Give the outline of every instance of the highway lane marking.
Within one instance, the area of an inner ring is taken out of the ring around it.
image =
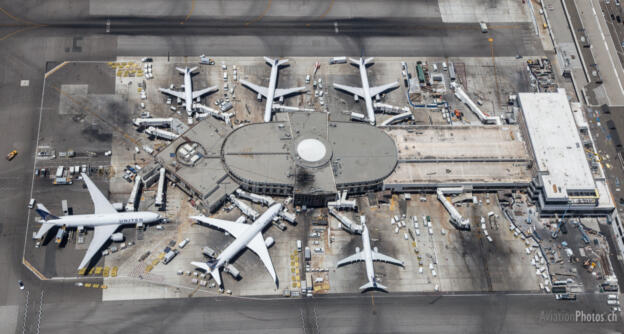
[[[608,45],[598,18],[596,12],[594,5],[593,0],[590,0],[590,2],[595,19],[602,38],[611,64],[614,70],[614,72],[617,78],[618,84],[623,95],[624,95],[624,88],[623,88],[619,74],[611,55]]]
[[[189,12],[183,21],[180,22],[181,25],[188,21],[194,11],[195,4],[195,0],[192,0],[191,3],[191,8]]]
[[[271,6],[272,2],[272,0],[268,0],[267,6],[262,14],[253,20],[247,22],[246,21],[245,26],[251,25],[249,24],[254,23],[260,21],[268,12]]]
[[[61,68],[69,63],[68,61],[65,61],[63,62],[52,69],[46,73],[45,72],[44,78],[47,78],[52,74],[57,71]]]

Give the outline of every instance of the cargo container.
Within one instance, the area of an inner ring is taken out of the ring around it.
[[[310,261],[311,259],[311,249],[309,247],[305,247],[305,250],[304,255],[305,261]]]
[[[63,166],[59,166],[58,168],[57,166],[56,177],[57,178],[61,178],[63,176],[64,168]]]

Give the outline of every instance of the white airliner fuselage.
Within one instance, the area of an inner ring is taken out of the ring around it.
[[[360,58],[358,64],[363,90],[364,96],[363,96],[365,103],[368,116],[370,122],[373,126],[375,123],[375,119],[374,108],[371,95],[370,93],[368,77],[367,73],[366,64],[364,58]]]
[[[370,87],[367,72],[367,66],[373,63],[374,58],[361,58],[357,59],[349,58],[350,64],[358,66],[362,85],[361,87],[355,87],[334,83],[333,86],[338,89],[348,92],[356,96],[362,97],[364,99],[368,120],[372,126],[376,124],[375,116],[375,111],[372,99],[373,97],[385,92],[399,87],[398,81],[379,86]]]
[[[56,226],[75,227],[83,226],[90,227],[106,225],[131,225],[154,222],[161,218],[158,214],[151,212],[118,212],[120,213],[106,214],[93,214],[71,215],[58,217],[57,219],[50,219],[45,222]]]
[[[403,262],[389,256],[380,253],[375,249],[371,249],[369,231],[365,222],[362,222],[362,250],[356,249],[356,253],[339,261],[337,264],[338,267],[355,262],[365,262],[366,273],[368,282],[359,288],[363,292],[370,289],[376,289],[384,291],[387,291],[387,288],[379,283],[376,279],[373,266],[373,262],[376,261],[385,262],[400,266],[403,266]]]
[[[192,114],[193,110],[192,105],[193,107],[193,90],[192,81],[191,77],[192,69],[191,70],[187,67],[185,68],[184,77],[184,84],[185,104],[185,108],[188,115]]]
[[[366,272],[369,283],[370,282],[376,283],[376,280],[373,265],[372,254],[372,250],[370,244],[370,238],[368,229],[365,224],[363,224],[362,239],[362,245],[363,249]]]
[[[274,217],[280,212],[283,206],[281,203],[277,203],[268,208],[253,224],[249,225],[243,223],[244,217],[235,222],[231,222],[200,216],[190,217],[203,223],[225,230],[237,238],[221,252],[215,260],[207,263],[201,262],[190,262],[197,267],[201,268],[210,273],[217,283],[221,286],[222,284],[219,270],[231,262],[229,261],[247,247],[258,255],[265,265],[276,283],[277,285],[277,278],[264,240],[262,236],[262,232],[265,227],[272,222]]]
[[[183,68],[177,68],[175,69],[184,75],[184,92],[175,91],[167,88],[158,88],[161,92],[184,100],[185,110],[190,118],[194,110],[194,105],[193,100],[202,96],[206,94],[214,92],[218,90],[217,86],[210,87],[197,91],[193,91],[192,78],[192,74],[198,68],[196,67],[190,68],[187,67]]]
[[[94,205],[94,214],[69,215],[58,217],[51,214],[43,204],[37,203],[37,213],[42,217],[41,226],[37,233],[32,237],[35,239],[40,239],[52,228],[56,226],[65,228],[82,227],[93,228],[94,232],[92,240],[78,268],[79,270],[85,268],[90,262],[93,257],[120,226],[125,225],[146,224],[155,222],[161,219],[160,215],[156,213],[143,211],[135,212],[118,212],[103,194],[99,190],[87,175],[83,173],[81,175],[87,187]]]
[[[270,78],[268,89],[268,95],[266,99],[265,109],[264,114],[264,122],[270,122],[272,117],[273,109],[272,111],[275,94],[275,89],[277,85],[277,78],[279,66],[279,59],[272,59]]]
[[[252,83],[244,79],[240,80],[241,84],[256,92],[261,96],[265,96],[266,100],[264,115],[264,122],[270,122],[273,114],[273,104],[275,99],[289,95],[305,91],[306,87],[287,88],[283,89],[277,88],[277,79],[279,68],[288,62],[288,59],[274,59],[264,56],[265,62],[271,66],[271,70],[268,87],[263,87]]]

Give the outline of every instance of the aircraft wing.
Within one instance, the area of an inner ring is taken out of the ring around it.
[[[262,261],[272,277],[277,285],[277,279],[275,271],[263,237],[261,233],[258,233],[247,245],[247,247],[257,254]]]
[[[337,267],[339,267],[343,265],[350,264],[355,262],[364,261],[365,259],[362,251],[356,253],[341,260],[337,262]]]
[[[241,79],[240,81],[241,83],[242,84],[252,90],[260,94],[265,97],[267,97],[268,93],[268,89],[267,87],[263,87],[252,83],[246,80]]]
[[[94,256],[109,239],[110,237],[116,230],[120,226],[118,223],[113,225],[105,225],[95,226],[94,231],[94,236],[80,265],[78,268],[79,270],[86,267]]]
[[[345,91],[354,95],[361,96],[359,97],[364,97],[364,92],[362,88],[358,87],[349,86],[335,83],[333,83],[334,88]]]
[[[404,262],[378,252],[372,251],[372,259],[373,261],[377,261],[389,263],[400,266],[404,266]]]
[[[218,219],[206,217],[202,215],[203,216],[195,216],[189,217],[207,225],[226,231],[232,235],[236,238],[239,238],[250,225],[247,225],[241,222],[237,222]]]
[[[87,187],[94,205],[94,213],[96,214],[113,213],[117,213],[117,211],[108,200],[100,191],[97,187],[85,173],[82,173],[81,175]]]
[[[202,96],[206,94],[214,92],[218,90],[218,88],[217,86],[213,86],[201,90],[195,91],[192,92],[192,98],[194,99],[198,97]]]
[[[165,88],[159,88],[159,91],[163,93],[177,97],[183,99],[185,99],[184,92],[180,92]]]
[[[306,87],[302,86],[302,87],[291,88],[281,89],[279,88],[275,89],[274,98],[279,98],[283,96],[289,95],[302,92],[306,90]]]
[[[398,82],[392,82],[394,83],[389,83],[384,85],[372,87],[369,88],[371,97],[373,97],[386,91],[397,88],[399,86]]]

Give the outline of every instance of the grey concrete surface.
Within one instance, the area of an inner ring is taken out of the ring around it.
[[[456,331],[458,327],[481,333],[506,328],[520,332],[528,327],[536,332],[559,329],[568,331],[602,328],[592,324],[567,324],[551,323],[530,326],[542,302],[556,308],[552,297],[484,297],[447,304],[430,297],[392,299],[375,297],[376,315],[371,312],[371,298],[358,296],[319,304],[316,309],[321,321],[317,328],[314,321],[314,307],[299,308],[311,302],[298,300],[277,303],[275,307],[257,302],[215,299],[169,302],[93,303],[101,298],[97,290],[74,287],[72,282],[38,280],[21,263],[25,235],[26,205],[29,197],[40,108],[49,108],[40,105],[44,73],[54,65],[46,63],[68,60],[110,60],[119,55],[196,55],[203,53],[218,55],[358,55],[363,51],[368,55],[380,55],[489,56],[490,52],[487,37],[495,38],[495,54],[500,55],[538,55],[542,52],[527,23],[505,23],[505,27],[492,26],[488,35],[481,34],[476,24],[442,24],[432,0],[413,10],[425,9],[418,19],[384,19],[383,15],[405,12],[403,7],[393,7],[384,2],[386,10],[373,19],[340,23],[336,35],[332,14],[307,26],[299,16],[284,24],[257,18],[265,9],[257,8],[229,22],[239,27],[226,27],[223,21],[189,19],[196,25],[179,25],[185,15],[181,8],[190,9],[188,0],[175,8],[176,12],[168,12],[162,7],[164,18],[139,25],[139,20],[129,20],[124,17],[135,15],[133,9],[138,2],[124,2],[124,8],[116,9],[121,17],[105,12],[91,13],[93,2],[61,0],[57,1],[28,0],[20,2],[3,1],[0,5],[6,11],[0,15],[0,58],[1,98],[0,113],[3,120],[0,135],[0,153],[5,154],[14,148],[19,150],[19,156],[10,162],[0,158],[0,263],[7,270],[0,270],[0,305],[20,306],[19,319],[26,319],[24,328],[18,320],[16,332],[36,332],[37,319],[41,320],[41,333],[98,331],[106,333],[134,330],[138,332],[171,331],[187,332],[207,330],[249,332],[277,329],[288,332],[321,328],[323,332],[373,332]],[[499,313],[502,305],[511,310],[492,325],[488,322],[492,314]],[[26,294],[17,288],[17,279],[25,280],[30,305],[25,309]],[[418,305],[435,305],[430,311],[419,313]],[[588,299],[581,304],[589,311],[596,300]],[[105,23],[109,15],[112,22],[110,34],[106,34]],[[462,316],[454,320],[445,312],[449,309]],[[310,8],[310,15],[323,15],[320,8]],[[28,86],[20,86],[20,80],[29,80]],[[38,315],[40,305],[43,310],[41,319]],[[30,23],[48,23],[46,27]],[[484,306],[480,311],[474,304]],[[572,308],[579,304],[565,304]]]
[[[415,296],[396,294],[387,295],[376,293],[370,295],[341,295],[300,299],[248,299],[228,297],[170,300],[152,300],[128,302],[74,303],[44,306],[41,332],[83,333],[87,332],[116,333],[126,332],[141,333],[165,332],[192,333],[196,332],[227,333],[449,333],[522,333],[613,333],[622,328],[621,316],[617,315],[617,322],[609,322],[604,295],[582,295],[577,302],[557,302],[552,296],[524,295],[471,295],[443,296],[439,295]],[[576,319],[577,312],[603,314],[604,322],[582,322]],[[598,301],[602,301],[603,307],[593,307]]]

